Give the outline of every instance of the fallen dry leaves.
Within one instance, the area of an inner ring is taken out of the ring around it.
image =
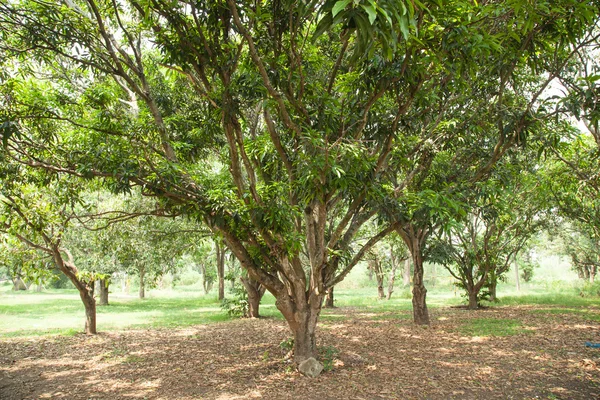
[[[188,328],[103,332],[94,337],[84,336],[5,340],[0,342],[0,399],[244,399],[507,399],[600,399],[600,349],[584,348],[584,341],[600,342],[600,327],[577,314],[545,313],[543,308],[525,307],[497,307],[475,312],[449,308],[432,310],[432,325],[427,328],[414,326],[408,318],[395,318],[393,314],[375,314],[356,309],[335,309],[336,315],[345,314],[346,319],[320,323],[319,335],[320,345],[335,347],[339,351],[333,370],[315,379],[304,378],[292,369],[278,345],[290,335],[284,322],[271,319],[241,320]],[[459,327],[471,318],[519,319],[527,331],[508,337],[474,337],[461,335]]]

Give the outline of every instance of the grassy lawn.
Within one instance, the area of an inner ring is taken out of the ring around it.
[[[118,293],[110,293],[110,306],[98,307],[98,331],[184,326],[203,324],[231,319],[221,308],[215,294],[204,296],[201,290],[191,290],[185,287],[166,291],[150,290],[148,298],[142,301],[135,296]],[[26,292],[12,292],[10,285],[0,285],[0,337],[52,335],[71,335],[79,332],[83,329],[84,311],[76,290],[46,290],[42,293]],[[375,319],[410,318],[412,307],[408,289],[397,288],[390,300],[378,300],[375,288],[335,289],[336,307],[363,310]],[[534,312],[563,313],[575,313],[588,320],[599,321],[600,317],[596,310],[600,303],[598,298],[583,298],[574,294],[556,293],[534,293],[501,297],[501,302],[491,305],[495,307],[521,305],[526,304],[552,306]],[[519,321],[491,321],[482,317],[474,320],[464,327],[464,334],[484,337],[489,331],[501,335],[521,332]],[[428,293],[428,305],[431,309],[462,304],[463,298],[448,288],[439,288]],[[273,296],[267,293],[261,305],[261,316],[282,319],[281,315],[275,306]],[[322,321],[335,321],[344,318],[344,314],[336,310],[323,309]]]

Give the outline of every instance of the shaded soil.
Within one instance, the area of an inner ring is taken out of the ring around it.
[[[69,337],[9,339],[0,342],[0,399],[255,399],[452,399],[600,399],[600,349],[586,348],[585,341],[600,342],[599,309],[572,311],[549,307],[496,307],[474,312],[449,308],[432,310],[433,325],[427,328],[414,326],[407,313],[369,313],[362,309],[336,309],[326,311],[318,333],[320,344],[331,352],[334,348],[339,352],[332,361],[333,369],[315,379],[308,379],[294,371],[278,344],[290,336],[285,322],[273,319],[241,320],[187,328],[103,332],[94,337],[79,335]],[[470,322],[480,318],[519,321],[520,329],[511,336],[475,336],[463,332]]]

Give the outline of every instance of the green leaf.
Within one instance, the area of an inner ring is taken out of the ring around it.
[[[400,16],[400,18],[398,20],[400,27],[400,29],[405,40],[408,40],[409,36],[408,23],[408,19],[405,14],[404,16]]]
[[[370,24],[372,25],[374,22],[376,18],[377,14],[376,9],[370,5],[362,5],[362,8],[367,12]]]
[[[346,6],[353,0],[341,0],[337,2],[336,2],[332,9],[332,13],[333,17],[334,17],[346,8]]]

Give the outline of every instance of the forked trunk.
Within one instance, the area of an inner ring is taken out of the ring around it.
[[[246,317],[253,318],[260,318],[259,309],[260,303],[263,296],[265,292],[265,288],[256,281],[248,277],[240,277],[248,296],[248,312]]]
[[[327,308],[335,308],[334,301],[334,287],[330,287],[327,293],[327,294],[324,307]]]
[[[27,286],[23,280],[20,276],[17,276],[13,281],[13,291],[22,291],[27,290]]]

